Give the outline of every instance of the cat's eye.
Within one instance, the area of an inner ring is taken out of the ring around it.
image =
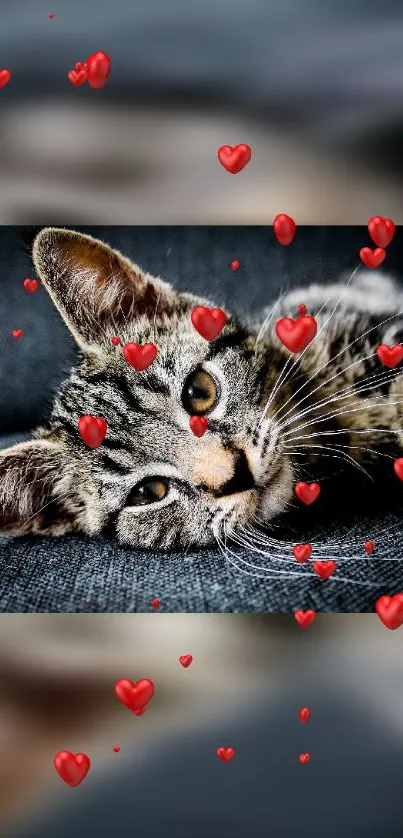
[[[126,506],[148,505],[164,499],[168,492],[168,480],[162,477],[146,478],[136,485],[131,491],[125,503]]]
[[[218,393],[217,386],[212,376],[203,369],[199,368],[190,373],[185,382],[182,393],[182,403],[185,410],[191,415],[202,415],[212,410],[215,406],[218,400]]]

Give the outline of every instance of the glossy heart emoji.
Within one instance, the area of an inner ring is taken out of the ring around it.
[[[306,627],[310,625],[314,620],[316,615],[315,611],[311,610],[304,611],[299,610],[294,613],[295,619],[301,627]]]
[[[403,359],[403,344],[397,344],[391,347],[382,343],[379,347],[378,345],[376,352],[379,359],[383,364],[389,368],[393,368],[397,366]]]
[[[151,607],[154,609],[159,609],[160,605],[160,602],[158,598],[154,598],[151,602]]]
[[[314,570],[321,579],[327,579],[334,573],[337,568],[337,563],[331,559],[327,561],[317,561],[313,562],[313,566]]]
[[[115,746],[114,745],[113,750],[115,753],[119,753],[121,751],[121,747],[119,746]]]
[[[117,336],[115,336],[111,338],[111,341],[112,345],[116,347],[116,346],[120,345],[121,341],[121,338]]]
[[[399,458],[394,461],[394,470],[396,475],[399,479],[403,481],[403,458]]]
[[[11,72],[7,69],[4,69],[0,70],[0,89],[1,89],[7,85],[11,79]]]
[[[38,290],[39,286],[39,284],[38,280],[34,279],[26,278],[23,283],[24,287],[28,294],[29,293],[34,293]]]
[[[108,427],[106,422],[103,418],[90,415],[85,415],[80,418],[78,424],[78,429],[81,437],[84,442],[89,448],[96,449],[101,445],[105,438],[107,433]]]
[[[193,656],[189,654],[178,657],[180,663],[183,668],[188,668],[191,664],[193,660]]]
[[[233,174],[239,173],[247,165],[251,158],[251,149],[248,145],[242,144],[238,144],[237,146],[233,147],[227,145],[223,146],[218,149],[218,158],[220,162],[227,171]]]
[[[309,708],[305,707],[299,710],[299,718],[301,722],[305,723],[309,722],[309,721],[311,717],[311,712]]]
[[[17,339],[21,338],[24,333],[23,330],[19,329],[16,329],[12,331],[12,334],[13,338]]]
[[[378,599],[376,603],[376,611],[379,617],[386,627],[391,630],[394,630],[400,627],[403,623],[403,593],[399,593],[391,597],[387,596],[383,596]]]
[[[311,505],[319,497],[321,489],[318,483],[312,483],[308,484],[304,482],[298,482],[295,487],[295,491],[298,498],[306,505]]]
[[[235,755],[235,749],[231,748],[227,748],[219,747],[221,748],[217,748],[217,754],[220,759],[225,762],[229,762]]]
[[[310,761],[311,757],[309,753],[306,752],[299,755],[299,759],[302,764],[306,764]]]
[[[239,269],[240,265],[240,261],[238,260],[233,260],[230,262],[230,266],[233,271],[237,271]]]
[[[395,225],[392,220],[378,216],[373,216],[368,223],[368,230],[371,237],[375,244],[380,248],[385,248],[389,245],[393,238],[395,233]]]
[[[135,683],[126,679],[120,679],[115,686],[115,692],[119,700],[132,711],[137,711],[143,709],[151,699],[154,693],[154,683],[148,679],[142,679]]]
[[[278,320],[275,327],[276,333],[279,339],[287,349],[294,353],[298,353],[304,350],[311,342],[315,336],[317,331],[317,321],[312,316],[302,316],[295,320],[291,318],[282,318]]]
[[[311,545],[307,544],[301,545],[295,545],[292,550],[292,551],[297,562],[302,563],[306,562],[310,557],[312,553],[312,549]]]
[[[377,248],[373,250],[367,247],[363,247],[360,251],[360,257],[362,261],[367,267],[371,269],[375,269],[379,267],[383,262],[386,256],[386,251],[382,248]]]
[[[103,87],[108,79],[111,71],[111,61],[109,56],[105,52],[98,51],[87,58],[86,63],[88,65],[87,78],[89,84],[92,88],[96,88],[98,89]]]
[[[79,86],[83,85],[86,80],[87,76],[87,72],[83,69],[78,71],[74,70],[70,70],[67,75],[70,82],[75,86]]]
[[[296,230],[296,223],[291,217],[285,214],[278,214],[273,221],[273,230],[278,242],[284,246],[289,245],[293,240]]]
[[[226,313],[221,308],[215,308],[211,309],[204,306],[198,306],[191,311],[191,322],[198,333],[206,340],[211,341],[219,336],[227,321]]]
[[[57,754],[54,759],[54,765],[57,772],[63,781],[72,787],[76,787],[83,781],[89,770],[91,764],[88,756],[82,753],[74,754],[68,751],[62,751]]]
[[[123,346],[122,351],[124,357],[127,362],[139,372],[143,371],[149,367],[154,361],[158,353],[157,347],[153,344],[145,344],[141,346],[134,342],[129,342]]]
[[[374,552],[375,548],[374,542],[370,540],[368,540],[364,542],[364,548],[367,553],[367,554],[371,555]]]
[[[200,438],[204,435],[207,430],[208,426],[208,421],[206,417],[200,416],[191,416],[189,420],[189,425],[192,432],[195,436]]]

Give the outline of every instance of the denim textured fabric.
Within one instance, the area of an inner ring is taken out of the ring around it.
[[[318,611],[373,611],[377,597],[403,591],[403,562],[401,555],[403,488],[398,481],[389,500],[374,486],[370,500],[361,502],[359,489],[349,499],[344,486],[341,492],[344,508],[333,506],[329,495],[295,516],[291,529],[275,530],[275,535],[297,543],[313,541],[351,542],[353,533],[357,545],[370,537],[378,547],[371,558],[360,547],[339,567],[337,576],[323,581],[313,573],[312,566],[274,563],[243,548],[231,547],[238,569],[228,562],[217,549],[170,555],[129,550],[109,540],[67,536],[57,539],[29,536],[19,539],[5,537],[0,539],[0,607],[1,611],[104,612],[150,611],[153,597],[161,599],[161,611],[214,612],[290,612],[311,607]],[[239,228],[164,228],[80,228],[104,239],[152,272],[179,286],[213,297],[217,304],[226,304],[236,310],[257,310],[277,296],[280,290],[314,281],[327,282],[357,265],[359,248],[369,243],[366,228],[300,228],[291,247],[285,248],[277,244],[269,227]],[[75,354],[70,337],[43,290],[29,296],[22,288],[22,279],[33,273],[15,229],[0,228],[0,258],[5,277],[1,292],[0,321],[0,418],[1,448],[10,443],[9,434],[27,433],[43,418],[51,402],[53,389],[64,374]],[[403,235],[400,229],[388,250],[387,270],[403,277]],[[10,337],[11,328],[24,328],[27,333],[17,342]],[[241,260],[241,268],[234,274],[228,267],[233,257]],[[255,579],[246,563],[262,567]]]

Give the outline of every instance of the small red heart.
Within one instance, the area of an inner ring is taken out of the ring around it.
[[[235,749],[231,748],[225,748],[221,747],[217,749],[217,754],[221,760],[225,762],[229,762],[235,755]]]
[[[117,753],[121,751],[121,750],[120,746],[114,746],[113,749],[113,751]]]
[[[38,280],[34,279],[33,279],[28,278],[24,279],[24,286],[25,290],[29,293],[33,293],[37,291],[39,284]]]
[[[108,427],[106,422],[103,418],[86,415],[80,418],[78,422],[78,428],[81,438],[87,446],[93,449],[98,448],[104,440],[107,433]]]
[[[207,430],[208,426],[208,421],[206,417],[200,416],[191,416],[189,420],[189,425],[191,430],[196,437],[202,437]]]
[[[378,599],[376,603],[376,612],[381,620],[388,629],[394,630],[400,627],[403,623],[403,593],[399,593],[391,597],[387,596],[383,596]]]
[[[119,700],[132,711],[137,711],[143,709],[151,699],[154,693],[154,683],[148,679],[142,679],[134,684],[131,680],[125,679],[120,679],[115,686],[115,692]]]
[[[394,469],[395,473],[399,479],[403,481],[403,458],[399,458],[394,461]]]
[[[77,72],[79,72],[83,70],[87,72],[88,68],[87,64],[85,64],[81,62],[76,62],[75,68]]]
[[[146,706],[138,710],[135,710],[133,711],[134,715],[139,716],[141,716],[146,712],[147,708]]]
[[[230,262],[230,266],[233,271],[237,271],[239,269],[240,265],[240,261],[238,260],[234,260]]]
[[[364,542],[364,548],[369,555],[373,553],[375,549],[374,541],[368,540]]]
[[[309,559],[312,553],[312,549],[311,545],[307,544],[301,545],[295,545],[292,550],[295,558],[299,563],[303,563]]]
[[[157,609],[160,607],[160,603],[159,599],[155,598],[154,598],[151,603],[151,607],[155,609]]]
[[[389,368],[393,368],[397,366],[403,359],[403,344],[397,344],[392,347],[384,344],[379,345],[376,351],[378,357],[383,364]]]
[[[295,491],[297,496],[304,504],[309,505],[313,503],[319,496],[321,490],[319,484],[314,482],[309,484],[302,482],[298,482],[295,487]]]
[[[312,316],[302,316],[295,320],[291,318],[282,318],[278,320],[275,327],[276,333],[281,342],[292,352],[297,353],[303,351],[311,342],[315,336],[317,331],[317,321]]]
[[[311,716],[311,712],[309,708],[305,707],[299,710],[299,718],[301,722],[305,723],[309,722]]]
[[[179,661],[183,668],[188,668],[191,664],[193,660],[193,656],[189,654],[184,655],[179,657]]]
[[[111,61],[109,56],[105,52],[98,51],[87,58],[86,63],[88,66],[87,79],[90,86],[97,89],[103,87],[108,79],[111,69]]]
[[[360,257],[362,261],[367,267],[371,269],[375,269],[380,266],[383,262],[386,256],[386,251],[382,248],[376,248],[374,251],[367,247],[363,247],[360,251]]]
[[[119,345],[121,342],[121,338],[117,336],[115,336],[111,338],[111,342],[115,347]]]
[[[306,752],[299,755],[299,759],[302,764],[305,764],[309,762],[311,757],[309,753]]]
[[[247,145],[243,144],[239,144],[234,147],[227,145],[223,146],[218,149],[218,158],[220,162],[227,171],[233,174],[239,173],[247,165],[251,158],[251,148]]]
[[[302,317],[306,315],[307,313],[307,308],[305,304],[300,304],[298,307],[298,313],[299,317]]]
[[[289,245],[292,241],[295,235],[296,229],[296,223],[291,217],[285,214],[278,214],[273,221],[273,231],[279,243],[285,246]]]
[[[16,329],[12,331],[12,336],[16,339],[17,339],[21,338],[24,333],[23,330],[19,329]]]
[[[295,620],[298,622],[300,626],[305,627],[309,626],[314,620],[316,615],[315,611],[311,610],[303,611],[299,610],[294,613]]]
[[[56,16],[52,13],[50,14],[48,14],[48,18],[52,19]]]
[[[89,770],[91,765],[89,757],[85,754],[81,753],[76,754],[66,751],[62,751],[57,754],[54,759],[54,765],[57,772],[63,781],[72,787],[76,787],[83,781]]]
[[[377,246],[381,248],[385,248],[389,245],[393,238],[395,233],[395,225],[393,221],[387,218],[375,216],[368,221],[368,230],[372,239]]]
[[[87,80],[87,75],[86,70],[82,69],[78,71],[74,70],[70,70],[67,75],[70,82],[75,86],[81,86]]]
[[[334,573],[337,568],[337,563],[332,560],[327,561],[317,561],[313,562],[313,567],[315,572],[319,575],[321,579],[326,579],[330,577]]]
[[[226,313],[221,308],[215,308],[211,309],[204,306],[198,306],[191,311],[191,322],[198,333],[206,340],[211,341],[215,339],[221,332],[227,321]]]
[[[7,69],[2,69],[4,70],[0,70],[0,89],[1,89],[7,85],[11,78],[11,72]]]
[[[143,371],[149,367],[154,361],[158,353],[157,347],[153,344],[145,344],[141,346],[134,342],[129,342],[123,346],[122,351],[125,360],[139,372]]]

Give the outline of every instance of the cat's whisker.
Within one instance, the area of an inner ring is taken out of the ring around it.
[[[360,446],[337,444],[336,448],[330,450],[338,450],[344,448],[350,450],[356,449],[360,451],[363,451],[374,454],[379,457],[385,457],[393,460],[396,459],[393,455],[371,448]],[[314,448],[322,448],[328,450],[326,445],[313,444],[302,444],[297,447],[300,448],[305,448],[309,449]],[[289,451],[287,445],[284,448],[285,453],[290,454],[298,452],[293,451]],[[319,434],[313,434],[311,435],[307,435],[307,438],[314,438],[316,439]]]
[[[359,407],[344,409],[346,408],[341,408],[336,411],[333,411],[317,419],[310,421],[299,426],[284,434],[284,438],[289,438],[293,433],[297,433],[307,427],[311,427],[313,423],[316,425],[329,421],[340,416],[345,416],[362,411],[365,406],[365,412],[375,409],[384,408],[386,403],[382,403],[361,405]],[[396,401],[388,401],[387,406],[389,407],[403,404],[403,400]],[[345,428],[343,430],[353,434],[358,433],[361,431],[353,427]],[[390,427],[377,430],[391,434],[393,431]],[[332,431],[328,431],[328,435],[332,433]],[[377,429],[371,429],[375,432]],[[334,433],[339,432],[335,430]]]
[[[319,446],[312,445],[310,446],[302,446],[308,448],[326,448],[326,451],[337,451],[337,454],[330,454],[326,453],[321,455],[321,457],[329,457],[333,459],[339,459],[343,460],[349,464],[353,466],[363,473],[373,482],[375,482],[373,476],[369,474],[363,466],[356,461],[344,451],[338,452],[339,450],[331,447],[318,445]],[[292,450],[293,451],[287,450],[287,455],[292,455],[307,456],[304,452]]]

